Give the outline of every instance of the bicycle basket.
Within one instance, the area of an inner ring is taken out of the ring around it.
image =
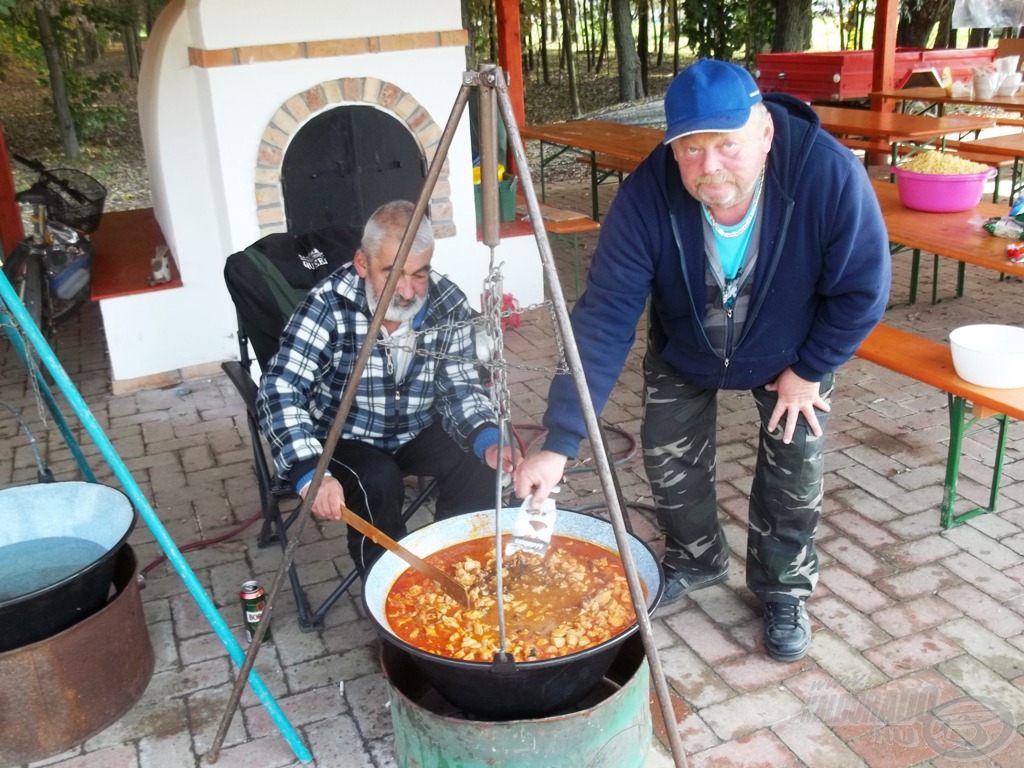
[[[99,181],[87,174],[74,169],[54,169],[47,172],[46,182],[47,202],[50,217],[86,233],[94,232],[98,226],[103,212],[106,194],[106,189]]]

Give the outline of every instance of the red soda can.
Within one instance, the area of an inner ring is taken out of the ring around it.
[[[243,611],[247,640],[251,642],[262,616],[265,606],[265,590],[257,581],[251,580],[243,583],[240,592],[240,597]],[[263,637],[263,643],[271,641],[271,632],[269,626]]]

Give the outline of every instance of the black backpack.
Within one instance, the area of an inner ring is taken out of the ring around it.
[[[279,347],[281,333],[292,313],[311,288],[344,264],[349,263],[360,246],[361,230],[351,226],[331,226],[293,237],[290,233],[276,233],[265,236],[245,249],[228,257],[225,264],[224,277],[238,315],[240,329],[249,339],[262,370]]]

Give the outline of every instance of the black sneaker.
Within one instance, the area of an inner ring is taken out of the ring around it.
[[[764,612],[764,635],[767,652],[774,659],[785,662],[797,661],[805,656],[809,648],[811,637],[810,621],[804,603],[764,602],[763,606]]]
[[[724,581],[728,575],[728,560],[719,571],[710,571],[693,566],[674,567],[663,563],[665,586],[661,600],[659,605],[666,605],[677,601],[686,595],[694,591],[705,588]]]

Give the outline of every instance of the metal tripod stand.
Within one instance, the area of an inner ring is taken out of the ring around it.
[[[414,234],[423,216],[472,90],[479,89],[482,227],[483,243],[493,250],[500,244],[499,207],[497,169],[497,115],[500,109],[521,181],[546,280],[550,287],[555,319],[563,340],[567,366],[577,389],[602,489],[605,495],[615,538],[623,563],[631,597],[676,768],[687,765],[664,672],[660,662],[640,581],[630,547],[617,481],[589,393],[580,356],[571,328],[570,318],[530,174],[528,161],[512,108],[503,71],[498,66],[484,65],[478,70],[467,71],[425,179],[423,187],[368,330],[366,338],[347,383],[336,416],[324,444],[323,451],[295,522],[295,528],[267,594],[263,618],[257,628],[206,761],[215,763],[267,628],[273,605],[295,553],[316,496],[356,394],[359,383],[413,242]]]

